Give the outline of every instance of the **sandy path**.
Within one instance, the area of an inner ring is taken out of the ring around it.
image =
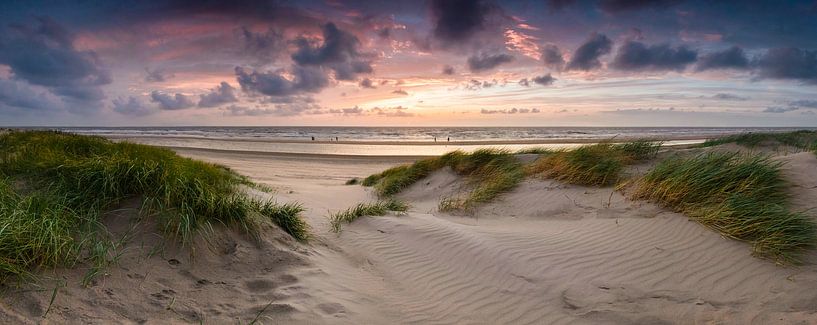
[[[263,155],[217,154],[181,150],[182,154],[227,165],[257,180],[281,188],[279,199],[303,202],[316,233],[311,260],[314,265],[311,276],[301,277],[301,283],[311,295],[338,303],[330,307],[342,311],[320,320],[333,323],[389,322],[428,324],[646,323],[817,323],[817,268],[813,265],[787,269],[751,256],[749,245],[726,239],[682,216],[642,202],[632,202],[608,189],[583,188],[542,181],[528,181],[501,200],[479,209],[476,218],[428,214],[441,190],[454,190],[457,178],[440,174],[414,186],[402,195],[412,200],[416,207],[408,215],[364,218],[346,227],[340,236],[327,232],[326,211],[338,210],[373,198],[363,187],[341,185],[348,177],[369,175],[395,163],[391,160],[270,158]],[[814,157],[798,156],[788,174],[817,162]],[[807,188],[817,184],[799,184]]]

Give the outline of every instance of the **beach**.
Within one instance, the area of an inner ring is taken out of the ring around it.
[[[130,241],[118,262],[86,288],[80,285],[83,270],[58,269],[44,272],[45,282],[5,294],[12,296],[0,308],[3,323],[106,323],[113,322],[206,323],[247,322],[260,316],[260,323],[347,324],[373,323],[462,324],[524,324],[601,323],[675,324],[708,323],[728,324],[811,323],[816,321],[817,253],[809,251],[802,266],[787,266],[752,256],[751,245],[725,237],[675,211],[641,200],[633,200],[617,188],[572,185],[552,180],[526,179],[512,190],[466,214],[438,212],[440,198],[463,190],[464,178],[445,168],[403,190],[396,197],[410,204],[408,212],[361,218],[334,233],[327,216],[358,203],[378,200],[371,187],[344,184],[350,178],[363,178],[399,164],[414,162],[419,157],[385,156],[300,155],[175,147],[174,151],[183,156],[223,165],[271,188],[275,201],[301,203],[313,236],[308,243],[296,242],[277,229],[267,229],[259,244],[230,231],[219,232],[214,248],[199,243],[194,254],[168,243],[162,254],[144,255],[161,239],[148,227]],[[805,211],[815,208],[817,156],[809,152],[794,152],[776,157],[786,163],[783,174],[790,183],[794,210]],[[129,224],[120,220],[109,223],[112,232],[121,231]],[[631,166],[631,172],[641,173],[649,164]],[[62,284],[51,304],[53,284]],[[253,190],[251,195],[271,195]],[[48,307],[48,318],[40,318]]]

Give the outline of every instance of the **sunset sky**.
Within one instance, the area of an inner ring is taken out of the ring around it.
[[[512,1],[244,1],[87,1],[1,1],[0,13],[0,125],[131,126],[202,125],[533,126],[817,126],[817,1],[550,0]]]

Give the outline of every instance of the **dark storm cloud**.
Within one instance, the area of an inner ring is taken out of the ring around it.
[[[283,33],[270,27],[265,33],[256,33],[250,30],[246,27],[242,27],[240,31],[240,36],[243,42],[244,48],[244,53],[256,58],[259,62],[264,63],[274,62],[286,49],[287,43],[284,38]]]
[[[167,72],[162,69],[156,68],[158,69],[153,69],[145,68],[146,74],[144,80],[147,82],[163,82],[169,79],[174,77],[175,75]]]
[[[367,88],[372,89],[377,88],[369,78],[364,78],[359,82],[359,86],[363,88]]]
[[[545,86],[551,85],[557,80],[550,74],[545,74],[547,75],[538,76],[531,79],[534,83]]]
[[[684,2],[681,0],[600,0],[598,5],[600,9],[606,12],[611,13],[636,10],[649,9],[663,9]]]
[[[513,61],[514,57],[510,55],[502,53],[498,54],[493,54],[481,53],[481,54],[470,56],[467,60],[467,64],[470,71],[475,72],[490,70],[502,64],[507,63]]]
[[[8,66],[15,77],[31,84],[45,87],[50,91],[68,100],[89,104],[94,104],[105,97],[101,87],[112,82],[109,71],[103,67],[95,52],[76,49],[74,45],[75,36],[69,31],[49,18],[39,17],[37,26],[32,27],[27,25],[12,25],[0,32],[0,63]]]
[[[379,37],[383,39],[387,39],[390,38],[391,34],[391,28],[387,27],[383,28],[382,28],[376,31],[376,33]]]
[[[697,71],[720,69],[734,69],[741,70],[750,68],[750,63],[743,49],[737,46],[733,46],[725,50],[719,52],[715,52],[704,55],[700,58],[696,68]]]
[[[632,41],[628,41],[620,46],[611,64],[615,69],[632,71],[645,70],[658,71],[669,70],[682,71],[690,64],[696,61],[698,55],[696,51],[691,50],[684,46],[679,46],[674,48],[668,44],[646,45],[640,42]]]
[[[135,116],[141,116],[149,114],[153,111],[143,102],[137,98],[129,95],[127,99],[122,97],[113,99],[112,104],[113,110],[121,114]]]
[[[442,73],[445,75],[453,75],[455,72],[455,68],[449,65],[445,65],[443,68]]]
[[[610,53],[612,46],[612,42],[606,35],[602,34],[594,33],[588,39],[585,43],[578,47],[570,61],[566,66],[566,70],[580,70],[589,71],[601,67],[601,62],[599,61],[599,57]]]
[[[226,82],[221,82],[220,85],[211,90],[209,93],[200,95],[200,99],[198,103],[198,107],[214,107],[222,105],[228,103],[237,102],[238,98],[236,93],[236,89]]]
[[[562,53],[560,49],[555,45],[551,44],[546,44],[542,49],[541,59],[545,65],[547,67],[554,70],[560,70],[564,67],[565,61]]]
[[[355,80],[358,74],[373,72],[369,56],[364,54],[359,51],[360,43],[359,39],[350,33],[339,29],[334,23],[328,23],[322,27],[323,35],[323,40],[322,44],[318,44],[313,40],[302,37],[298,38],[294,42],[298,49],[292,56],[293,61],[302,66],[308,66],[325,67],[335,71],[335,78],[339,80]]]
[[[237,79],[243,91],[253,94],[260,94],[270,96],[288,96],[306,93],[314,93],[318,92],[329,85],[329,81],[325,72],[316,67],[305,67],[295,66],[290,73],[293,75],[293,79],[288,79],[284,77],[284,71],[259,72],[255,71],[250,72],[243,68],[239,67],[235,68]]]
[[[165,110],[176,110],[188,108],[193,107],[195,104],[192,99],[188,96],[183,94],[177,93],[174,95],[167,94],[157,91],[152,91],[150,97],[152,102],[157,103],[159,108]]]
[[[483,1],[477,0],[433,0],[431,3],[431,14],[434,25],[433,36],[440,41],[454,44],[463,43],[469,40],[478,32],[484,29],[486,24],[487,16],[492,9],[492,7]]]
[[[789,48],[778,48],[769,50],[756,61],[757,73],[761,78],[784,79],[798,80],[803,82],[817,84],[817,51],[805,50],[791,47]]]

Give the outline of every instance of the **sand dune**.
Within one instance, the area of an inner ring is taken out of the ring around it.
[[[180,154],[223,164],[275,188],[277,200],[303,202],[315,236],[309,245],[294,243],[272,229],[260,247],[226,233],[218,242],[221,249],[191,261],[186,254],[148,257],[133,252],[88,290],[78,286],[81,271],[56,271],[69,284],[59,294],[47,322],[111,322],[186,323],[205,319],[205,323],[246,322],[272,301],[260,320],[264,323],[394,324],[399,323],[432,324],[685,324],[706,323],[744,324],[817,323],[817,253],[811,252],[808,264],[798,267],[782,267],[752,256],[749,244],[725,238],[681,215],[643,201],[632,201],[613,189],[567,185],[547,180],[525,180],[518,188],[464,216],[437,213],[438,198],[460,192],[468,185],[450,170],[442,169],[399,195],[414,206],[408,214],[363,218],[345,227],[341,234],[330,233],[326,214],[375,198],[366,187],[342,185],[346,179],[378,172],[401,161],[389,158],[378,159],[280,156],[258,153],[245,154],[184,149]],[[793,183],[794,206],[802,210],[815,208],[817,157],[807,153],[786,156],[785,176]],[[3,323],[37,323],[52,293],[47,289],[17,295],[23,299],[0,307]]]

